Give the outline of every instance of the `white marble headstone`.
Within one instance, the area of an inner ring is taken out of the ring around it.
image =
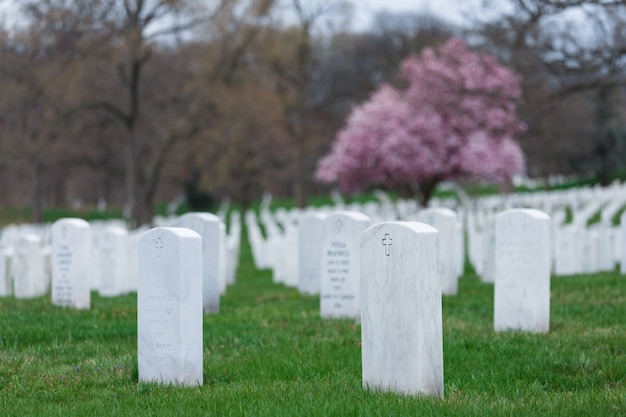
[[[266,243],[259,226],[256,215],[252,210],[248,210],[245,215],[245,219],[249,242],[254,262],[257,269],[266,269],[270,266],[266,256]]]
[[[191,386],[203,384],[202,327],[202,238],[195,232],[186,228],[161,227],[152,229],[141,236],[138,242],[138,261],[139,283],[137,298],[138,306],[138,363],[139,381]]]
[[[578,234],[576,231],[576,226],[566,225],[567,226],[556,227],[554,235],[554,272],[556,276],[571,275],[580,273],[581,269],[581,261],[582,259],[580,251],[581,242],[578,238]]]
[[[369,225],[370,221],[369,217],[359,212],[347,211],[332,214],[324,219],[322,225],[322,245],[320,289],[320,311],[321,317],[350,318],[360,319],[360,284],[361,280],[360,271],[359,244],[360,235]]]
[[[226,281],[228,285],[234,284],[236,279],[237,270],[239,265],[239,260],[241,237],[241,213],[238,211],[231,211],[229,229],[226,238]]]
[[[441,277],[441,290],[443,295],[456,295],[458,291],[458,276],[457,259],[456,257],[458,249],[457,236],[457,216],[455,212],[450,209],[442,207],[434,207],[419,211],[417,218],[418,221],[432,226],[439,231],[439,262]]]
[[[272,272],[273,281],[279,283],[285,283],[286,277],[285,256],[285,243],[283,231],[279,226],[273,214],[268,211],[263,211],[260,216],[262,220],[266,235],[265,246],[266,244],[265,253],[266,257]]]
[[[0,247],[0,297],[12,295],[12,282],[11,275],[9,270],[9,266],[13,251],[12,248],[4,247]]]
[[[611,226],[604,223],[600,223],[594,226],[598,237],[597,244],[597,254],[598,258],[597,263],[599,272],[612,272],[615,268],[613,257],[613,244],[611,230]]]
[[[496,254],[495,239],[495,224],[492,215],[490,213],[485,221],[483,231],[482,254],[483,264],[481,267],[482,273],[480,277],[481,281],[493,283],[495,279],[495,258]]]
[[[225,250],[226,237],[225,226],[222,220],[216,215],[209,213],[186,213],[179,218],[178,226],[188,228],[198,233],[202,237],[203,288],[203,308],[206,313],[218,313],[220,305],[220,295],[225,291],[227,278]]]
[[[101,230],[97,248],[99,264],[98,268],[100,276],[98,280],[99,284],[98,287],[100,296],[120,296],[128,291],[129,270],[128,247],[128,233],[126,229],[116,226],[110,226]]]
[[[41,239],[37,235],[30,233],[22,233],[15,242],[13,257],[11,263],[11,273],[13,281],[13,292],[16,298],[30,298],[43,295],[48,292],[49,282],[45,267],[44,256],[41,245]]]
[[[516,330],[535,332],[548,332],[550,313],[550,279],[551,265],[550,218],[546,213],[533,209],[512,209],[500,213],[496,218],[495,236],[496,248],[495,271],[494,323],[495,331]]]
[[[598,235],[596,231],[582,226],[578,226],[578,239],[580,239],[580,251],[579,255],[581,259],[581,273],[593,274],[599,272],[598,263]]]
[[[52,283],[51,287],[52,297],[52,304],[60,306],[67,306],[80,309],[90,309],[91,293],[91,283],[89,278],[93,271],[89,268],[90,260],[90,226],[85,220],[73,218],[59,219],[52,226],[52,254],[51,259]]]
[[[455,273],[457,278],[463,276],[465,269],[465,259],[466,255],[465,240],[465,231],[464,224],[462,219],[458,219],[456,224],[455,231],[455,240],[454,238],[455,247],[453,259]]]
[[[326,215],[318,213],[311,213],[301,217],[298,224],[299,270],[298,274],[299,278],[298,288],[301,293],[311,295],[320,293],[320,282],[322,246],[322,222]]]
[[[298,224],[294,222],[283,222],[284,232],[283,245],[284,257],[285,285],[297,288],[299,285],[299,241],[299,231]]]
[[[421,394],[443,397],[444,390],[443,382],[442,306],[438,260],[438,230],[428,225],[416,222],[388,222],[377,224],[367,229],[361,236],[362,316],[361,320],[363,385],[367,388],[410,394]]]
[[[621,214],[620,219],[619,234],[617,238],[621,241],[620,266],[620,272],[622,275],[626,275],[626,210]]]
[[[127,288],[127,292],[137,292],[138,288],[139,275],[138,274],[138,242],[142,235],[151,229],[145,225],[135,229],[129,230],[128,237],[127,251],[129,262],[129,276]]]
[[[483,245],[484,239],[482,231],[478,227],[475,213],[469,213],[467,217],[467,253],[469,261],[478,275],[481,276],[483,271]]]

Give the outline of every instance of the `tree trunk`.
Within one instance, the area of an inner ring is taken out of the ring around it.
[[[150,193],[144,193],[143,198],[136,199],[136,215],[134,219],[138,226],[146,225],[151,226],[154,214],[154,204],[153,197],[148,194]]]
[[[131,130],[130,136],[124,143],[124,172],[125,194],[125,202],[123,212],[124,217],[135,222],[135,227],[140,225],[136,210],[137,177],[137,166],[133,136]]]
[[[42,184],[44,171],[43,170],[42,163],[35,158],[33,162],[33,173],[34,183],[31,204],[31,222],[36,224],[37,223],[43,223],[43,211],[42,194],[43,188]]]
[[[305,178],[305,170],[304,158],[305,160],[304,143],[305,139],[302,134],[298,134],[296,140],[296,162],[294,183],[294,190],[296,206],[300,208],[305,208],[308,204],[308,195]]]
[[[436,179],[432,179],[432,180],[425,183],[419,185],[418,200],[422,207],[427,207],[433,195],[436,188],[440,181]]]
[[[594,152],[595,162],[598,167],[596,173],[597,179],[602,186],[607,186],[611,183],[609,161],[609,155],[611,151],[610,140],[611,139],[610,132],[609,123],[612,117],[613,110],[610,100],[611,91],[609,87],[602,87],[597,91],[596,114],[596,119],[598,140]]]

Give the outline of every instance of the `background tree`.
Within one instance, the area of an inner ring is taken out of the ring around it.
[[[200,123],[207,119],[208,106],[204,106],[197,101],[203,98],[194,95],[194,88],[183,84],[173,86],[161,80],[165,74],[161,72],[146,73],[146,66],[159,46],[153,40],[161,34],[173,34],[191,28],[208,17],[193,15],[183,0],[161,0],[152,2],[141,0],[123,0],[112,8],[107,20],[108,36],[111,42],[120,44],[110,55],[119,76],[120,95],[87,103],[83,107],[107,112],[121,123],[126,133],[123,141],[124,179],[126,196],[125,215],[139,224],[149,223],[152,219],[156,189],[165,158],[175,144],[181,140],[192,138],[200,129]],[[189,79],[182,74],[187,70],[170,64],[168,68],[171,75],[168,81]],[[158,113],[150,117],[145,105],[149,103],[158,107]],[[169,52],[161,47],[160,52],[163,56],[162,65],[167,63]]]
[[[194,183],[194,192],[247,204],[259,198],[266,189],[280,197],[298,195],[302,205],[310,192],[325,193],[327,186],[313,181],[317,161],[330,150],[332,140],[356,104],[364,101],[384,82],[394,87],[408,107],[410,80],[396,70],[404,57],[441,44],[452,35],[465,37],[476,51],[488,51],[521,75],[523,96],[517,109],[529,128],[521,137],[530,176],[557,174],[594,175],[606,183],[626,168],[624,66],[626,7],[625,1],[585,0],[508,0],[511,8],[497,19],[473,22],[466,31],[425,14],[378,14],[366,31],[349,31],[347,1],[291,0],[215,0],[207,3],[190,0],[21,0],[19,19],[0,18],[0,196],[2,204],[31,207],[34,220],[39,221],[44,207],[82,203],[86,206],[125,207],[136,223],[148,222],[156,203],[177,199],[185,190],[185,184]],[[417,191],[409,187],[396,185],[406,193]]]
[[[319,135],[319,118],[323,117],[322,98],[318,82],[324,75],[320,63],[323,50],[316,45],[315,30],[322,22],[344,21],[349,18],[350,4],[344,0],[321,1],[287,0],[286,6],[294,17],[295,23],[287,26],[285,31],[270,30],[264,40],[272,43],[267,61],[275,77],[276,86],[275,90],[281,100],[283,111],[283,121],[285,129],[293,145],[293,174],[294,199],[299,207],[306,206],[308,199],[308,176],[315,161],[311,156]],[[318,42],[324,42],[325,34],[318,37]]]
[[[523,76],[524,99],[519,111],[528,125],[528,131],[519,138],[528,158],[528,172],[533,177],[561,174],[596,175],[600,178],[609,178],[608,168],[615,174],[618,167],[607,163],[605,155],[618,153],[621,147],[610,132],[619,131],[624,121],[620,117],[626,79],[624,60],[626,52],[626,1],[585,0],[510,0],[507,12],[493,20],[473,22],[472,38],[487,48]]]
[[[189,62],[194,62],[199,74],[197,86],[214,108],[214,112],[217,116],[193,144],[188,164],[196,175],[197,186],[207,193],[219,198],[227,198],[246,207],[261,196],[266,189],[278,195],[290,194],[285,185],[289,176],[285,171],[291,157],[290,148],[281,121],[279,100],[273,90],[273,75],[262,59],[266,33],[273,28],[271,12],[274,2],[270,0],[258,0],[251,2],[245,2],[231,8],[223,8],[210,25],[192,42],[187,44]]]
[[[443,181],[452,179],[479,178],[509,182],[512,175],[523,171],[523,156],[513,137],[524,130],[524,125],[516,115],[516,102],[521,94],[519,77],[511,70],[501,65],[491,56],[472,52],[463,40],[451,39],[437,50],[429,48],[424,50],[419,59],[410,56],[402,63],[402,74],[408,83],[406,90],[397,90],[388,85],[382,86],[370,99],[351,113],[345,128],[339,132],[330,154],[320,161],[316,175],[323,182],[337,182],[344,191],[351,192],[373,186],[380,186],[398,191],[402,196],[417,195],[422,205],[427,205],[436,186]]]
[[[12,194],[27,201],[31,209],[31,221],[41,223],[44,205],[57,203],[63,193],[64,184],[57,181],[60,177],[55,162],[63,161],[66,172],[72,169],[78,153],[84,153],[86,149],[77,144],[71,148],[63,148],[60,144],[62,137],[77,129],[78,125],[61,123],[60,117],[61,109],[74,98],[73,89],[74,82],[82,70],[76,52],[85,41],[85,19],[83,14],[61,14],[53,0],[41,2],[40,8],[34,8],[26,4],[26,26],[13,36],[7,30],[2,37],[0,67],[1,93],[0,108],[1,142],[4,165],[0,167],[6,174],[1,176],[7,187],[18,186]]]

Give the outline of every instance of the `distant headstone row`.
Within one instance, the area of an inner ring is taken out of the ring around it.
[[[272,269],[276,282],[299,288],[303,293],[319,292],[317,283],[310,278],[315,270],[321,267],[319,260],[312,259],[320,252],[309,249],[321,240],[321,219],[333,213],[344,211],[358,212],[367,216],[372,224],[388,221],[418,221],[433,225],[442,233],[443,246],[441,267],[447,283],[442,290],[444,295],[453,295],[457,291],[456,282],[463,273],[466,266],[470,264],[484,282],[494,282],[495,266],[495,218],[500,212],[514,208],[533,208],[544,212],[551,217],[550,272],[558,276],[613,271],[619,265],[621,271],[626,271],[626,221],[621,221],[626,203],[626,185],[618,184],[607,188],[584,188],[561,191],[527,193],[479,198],[471,200],[435,199],[433,209],[420,209],[413,201],[401,200],[393,202],[383,193],[378,193],[379,202],[345,204],[338,195],[334,195],[335,206],[302,209],[269,211],[269,204],[263,205],[258,217],[252,211],[245,214],[255,263],[259,269]]]
[[[82,309],[91,307],[91,291],[96,291],[102,296],[117,296],[137,291],[138,280],[137,259],[137,243],[140,236],[146,232],[147,228],[128,230],[123,222],[115,220],[89,223],[81,219],[61,219],[51,225],[31,225],[11,226],[3,229],[0,238],[0,297],[13,295],[18,298],[31,298],[50,294],[53,305]],[[209,312],[219,312],[219,296],[224,293],[227,285],[233,283],[238,262],[241,228],[239,215],[234,212],[230,219],[230,230],[227,234],[225,224],[218,216],[207,213],[191,213],[167,220],[172,224],[187,227],[198,232],[203,238],[203,260],[214,267],[205,271],[205,283],[203,287],[205,292],[204,311]]]

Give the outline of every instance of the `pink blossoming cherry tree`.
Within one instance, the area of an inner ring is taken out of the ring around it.
[[[319,182],[337,183],[344,192],[350,193],[376,186],[398,191],[403,196],[417,196],[425,207],[437,185],[443,181],[457,179],[483,179],[503,182],[524,171],[524,156],[514,137],[526,129],[517,116],[516,105],[521,96],[520,79],[512,70],[498,63],[493,56],[473,52],[463,40],[451,39],[438,49],[426,48],[419,58],[409,57],[402,62],[401,71],[409,86],[402,91],[384,83],[367,101],[353,109],[344,128],[339,131],[329,154],[319,161],[315,176]]]

